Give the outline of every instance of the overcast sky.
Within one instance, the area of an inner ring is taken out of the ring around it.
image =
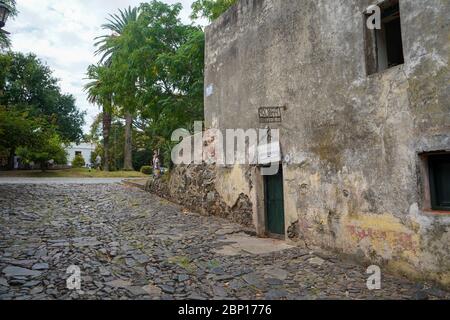
[[[13,20],[8,21],[5,29],[11,33],[13,50],[25,53],[33,52],[54,71],[54,75],[60,80],[60,85],[64,93],[71,93],[76,97],[78,109],[87,111],[85,130],[87,133],[95,115],[99,112],[99,107],[88,104],[83,88],[86,69],[89,65],[97,62],[98,58],[94,56],[94,38],[105,33],[100,27],[109,14],[130,6],[136,6],[145,0],[17,0],[19,15]],[[183,4],[182,20],[186,23],[191,23],[189,17],[193,0],[162,0],[170,4],[178,2]]]

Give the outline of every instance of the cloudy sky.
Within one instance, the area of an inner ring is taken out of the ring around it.
[[[73,94],[76,98],[79,109],[87,111],[85,130],[86,133],[95,116],[99,111],[98,107],[89,104],[86,100],[86,96],[82,90],[87,66],[97,62],[97,57],[94,56],[94,38],[105,33],[100,27],[111,12],[115,13],[119,8],[123,9],[129,6],[136,6],[145,0],[17,0],[19,14],[14,20],[8,21],[6,28],[12,35],[13,50],[26,53],[33,52],[54,71],[54,75],[58,78],[63,92]],[[189,17],[193,0],[162,0],[167,3],[181,2],[183,6],[182,19],[184,23],[191,23]]]

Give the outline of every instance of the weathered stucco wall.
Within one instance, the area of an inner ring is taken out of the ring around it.
[[[206,87],[205,108],[206,126],[214,128],[261,128],[266,126],[259,123],[258,108],[265,106],[286,106],[282,123],[269,126],[281,129],[281,144],[283,155],[289,155],[290,162],[283,162],[286,221],[286,227],[300,244],[330,248],[375,262],[390,265],[393,269],[411,276],[426,277],[450,286],[450,215],[438,215],[424,211],[420,152],[450,150],[450,92],[449,88],[450,2],[446,0],[400,0],[405,64],[370,76],[366,73],[363,11],[378,1],[364,0],[331,1],[327,0],[242,0],[206,29]],[[253,215],[255,222],[261,214],[255,189],[259,182],[254,180],[237,192],[221,183],[216,188],[221,197],[233,199],[248,188],[253,201]]]

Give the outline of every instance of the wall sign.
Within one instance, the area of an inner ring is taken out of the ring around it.
[[[214,88],[213,84],[211,84],[207,86],[205,92],[206,90],[205,94],[206,92],[206,97],[207,97],[211,96],[214,92]]]
[[[258,109],[260,123],[278,123],[282,122],[282,118],[281,111],[285,107],[262,107]]]

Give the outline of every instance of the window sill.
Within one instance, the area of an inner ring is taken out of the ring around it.
[[[367,74],[367,78],[380,78],[386,75],[386,74],[393,73],[400,71],[404,68],[405,63],[401,63],[403,64],[396,65],[380,71],[374,72],[376,73]]]

